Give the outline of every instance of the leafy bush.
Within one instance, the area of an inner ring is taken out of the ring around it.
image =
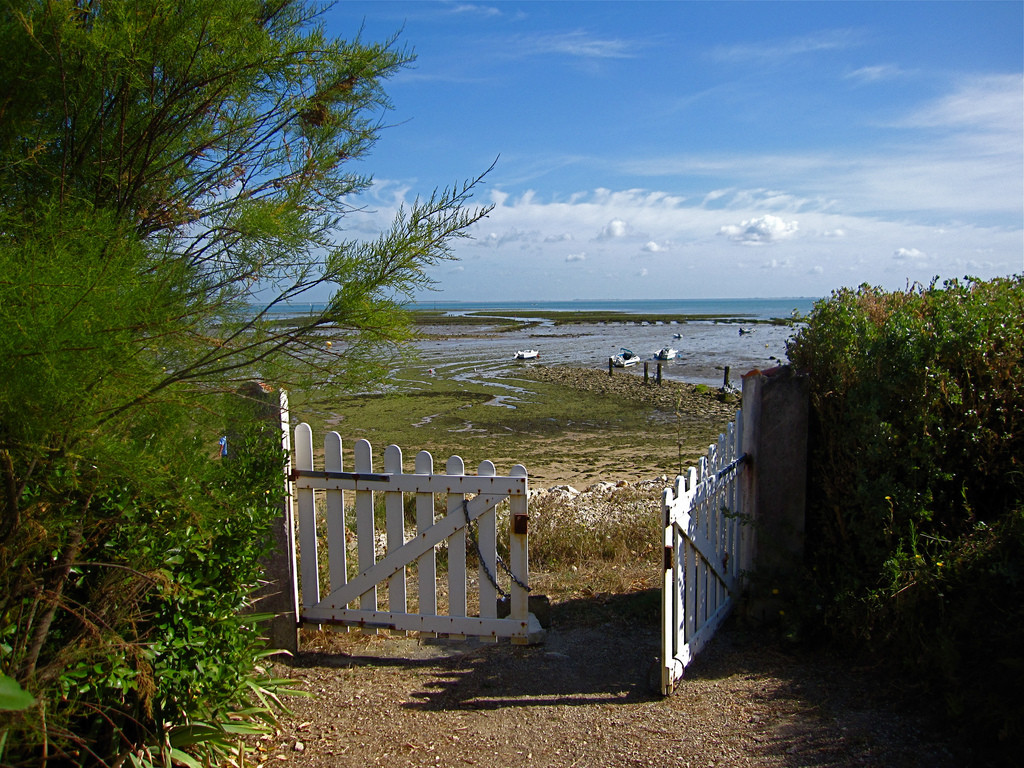
[[[26,486],[21,498],[22,524],[0,549],[0,673],[20,680],[37,699],[33,708],[0,713],[0,760],[5,765],[36,764],[42,753],[83,764],[113,764],[119,755],[170,756],[188,762],[182,744],[197,754],[227,747],[227,734],[252,731],[251,722],[270,716],[268,696],[281,682],[267,679],[260,666],[265,647],[248,601],[261,573],[261,559],[269,547],[269,524],[279,509],[283,458],[276,441],[252,428],[234,444],[232,461],[210,460],[209,442],[193,438],[192,462],[161,478],[158,466],[143,478],[95,478],[69,462],[55,462],[45,480]]]
[[[821,629],[875,652],[887,651],[916,674],[924,691],[947,703],[948,712],[981,741],[1020,744],[1023,710],[1015,693],[1024,683],[1024,539],[1024,387],[1018,370],[1024,358],[1024,285],[1020,276],[983,282],[971,278],[889,293],[869,286],[840,290],[818,304],[787,350],[793,364],[811,373],[810,475],[807,520],[807,571]]]

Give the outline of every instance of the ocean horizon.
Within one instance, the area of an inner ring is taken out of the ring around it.
[[[762,320],[793,317],[795,313],[803,317],[810,312],[818,297],[752,298],[692,299],[578,299],[551,301],[483,301],[422,300],[406,303],[406,307],[414,311],[428,311],[461,314],[481,312],[508,313],[525,312],[536,313],[553,312],[615,312],[629,314],[703,316],[716,316]],[[322,310],[325,304],[314,302],[298,302],[274,307],[269,314],[286,316],[310,313]]]

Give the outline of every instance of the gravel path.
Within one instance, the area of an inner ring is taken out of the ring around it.
[[[834,659],[797,655],[732,626],[723,631],[691,668],[675,696],[665,699],[651,693],[646,678],[659,641],[652,629],[613,623],[595,627],[560,627],[558,607],[545,644],[530,647],[437,641],[432,645],[407,637],[315,636],[307,646],[322,649],[301,653],[283,673],[296,677],[313,698],[293,700],[293,714],[261,746],[268,761],[320,768],[331,766],[532,766],[857,766],[941,768],[955,764],[947,747],[920,720],[893,712],[867,670],[853,670]]]

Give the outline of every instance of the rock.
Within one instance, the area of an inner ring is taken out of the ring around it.
[[[572,497],[578,496],[581,493],[577,489],[569,485],[559,485],[548,489],[549,493]]]

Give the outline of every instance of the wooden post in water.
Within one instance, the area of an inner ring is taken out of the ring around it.
[[[662,363],[659,361],[657,364],[657,368],[656,381],[659,386],[663,385],[662,384]]]
[[[609,357],[608,362],[608,368],[609,376],[612,376],[614,367],[613,361],[613,357]]]
[[[644,383],[646,386],[649,382],[649,364],[645,360],[644,365]]]
[[[724,366],[724,376],[723,389],[730,389],[730,366]]]

